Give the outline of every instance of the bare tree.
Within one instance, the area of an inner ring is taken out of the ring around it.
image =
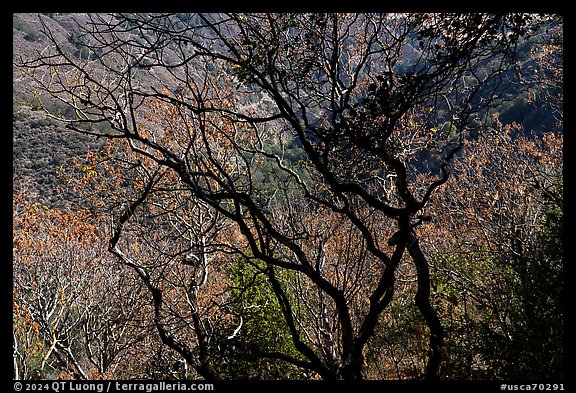
[[[532,17],[524,14],[298,14],[96,15],[80,26],[82,43],[94,55],[79,59],[64,51],[52,34],[49,19],[40,16],[50,47],[32,59],[21,59],[17,65],[35,82],[37,99],[31,105],[41,106],[45,94],[74,108],[74,117],[51,114],[77,132],[124,141],[134,156],[148,161],[148,172],[141,177],[142,185],[115,219],[109,250],[138,273],[154,297],[156,324],[162,338],[205,378],[220,378],[209,356],[209,336],[197,317],[195,289],[179,295],[189,303],[197,351],[167,327],[162,304],[167,296],[159,287],[172,273],[152,276],[135,253],[131,255],[118,244],[130,223],[152,206],[149,202],[159,181],[167,181],[165,190],[172,200],[194,201],[192,205],[169,208],[174,213],[188,211],[177,223],[166,220],[183,239],[193,239],[193,261],[206,274],[203,219],[193,217],[194,211],[232,223],[241,240],[220,247],[257,261],[278,302],[298,356],[250,348],[261,356],[284,361],[328,379],[363,379],[365,348],[375,332],[379,319],[394,297],[395,273],[406,253],[414,264],[417,275],[414,301],[428,328],[428,359],[424,376],[438,378],[444,332],[430,298],[430,272],[414,227],[430,220],[422,214],[433,193],[449,179],[447,167],[469,133],[478,132],[490,106],[496,104],[511,81],[514,50]],[[328,250],[332,237],[315,228],[315,220],[332,220],[345,228],[355,249]],[[313,287],[318,302],[317,335],[308,334],[299,301]],[[422,184],[416,174],[430,172],[431,180]],[[282,274],[289,271],[298,278],[290,283]],[[289,291],[289,286],[301,285],[297,291]]]
[[[141,339],[149,329],[142,312],[144,300],[137,281],[118,273],[122,270],[108,255],[104,244],[98,237],[98,227],[91,221],[89,212],[64,213],[27,200],[25,195],[17,194],[14,200],[14,301],[15,309],[14,332],[15,364],[19,379],[47,377],[52,378],[62,373],[81,379],[92,379],[112,375],[128,348]]]

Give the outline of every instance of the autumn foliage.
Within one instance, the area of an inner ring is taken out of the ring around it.
[[[558,112],[560,76],[549,69],[558,59],[558,19],[526,14],[169,14],[90,14],[72,41],[85,56],[70,55],[58,41],[52,17],[38,16],[48,46],[46,51],[14,62],[35,91],[24,103],[63,124],[67,131],[105,140],[100,148],[62,162],[57,173],[58,185],[69,196],[65,205],[50,208],[39,203],[22,186],[15,189],[13,203],[14,304],[13,308],[14,378],[154,379],[277,379],[338,380],[389,379],[562,378],[563,297],[562,120],[556,113],[554,129],[535,133],[516,122],[502,122],[499,114],[516,93],[533,102],[536,88]],[[515,55],[535,32],[547,43],[521,64]],[[536,78],[516,78],[528,68],[540,70]],[[50,99],[67,107],[65,111],[51,110]]]

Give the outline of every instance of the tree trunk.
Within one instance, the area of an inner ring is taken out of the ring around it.
[[[430,348],[429,357],[426,369],[425,378],[429,380],[435,380],[439,378],[438,374],[441,366],[442,358],[441,349],[443,345],[444,333],[443,328],[436,312],[430,302],[430,278],[428,266],[426,259],[419,246],[418,240],[415,235],[411,235],[407,245],[409,253],[415,263],[417,271],[418,288],[415,297],[415,302],[419,310],[423,316],[429,329],[429,346]]]

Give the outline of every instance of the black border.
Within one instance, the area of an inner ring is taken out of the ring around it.
[[[68,3],[45,2],[37,4],[28,1],[8,2],[4,7],[11,8],[11,12],[5,12],[2,25],[10,50],[5,47],[4,54],[9,53],[10,58],[1,63],[6,68],[3,74],[11,86],[4,91],[12,91],[12,58],[13,50],[11,37],[12,17],[13,13],[39,12],[47,10],[65,12],[98,12],[121,11],[164,12],[175,10],[211,11],[246,12],[266,11],[283,12],[309,12],[332,11],[357,12],[372,11],[395,11],[399,12],[428,11],[474,12],[479,11],[553,13],[562,15],[564,19],[564,71],[564,113],[564,139],[564,196],[565,222],[573,222],[575,208],[570,202],[576,199],[576,188],[573,181],[574,161],[573,147],[575,135],[572,106],[574,82],[572,56],[573,26],[576,19],[570,11],[569,1],[531,3],[477,2],[473,4],[462,4],[429,2],[425,3],[375,0],[365,2],[356,0],[345,3],[333,0],[329,2],[310,2],[302,3],[271,1],[237,1],[231,4],[224,2],[150,2],[126,3],[99,1]],[[502,391],[500,385],[541,384],[562,383],[565,391],[570,391],[573,386],[572,382],[575,372],[571,365],[573,324],[568,316],[572,313],[568,289],[565,284],[564,381],[449,380],[436,382],[412,381],[369,381],[347,382],[303,381],[236,381],[214,382],[214,392],[241,392],[249,390],[266,391],[279,387],[302,393],[310,391],[317,393],[336,389],[355,393],[377,391],[395,391],[466,392],[470,389],[486,392]],[[2,328],[7,330],[2,339],[2,352],[6,357],[2,369],[5,374],[6,386],[15,391],[12,376],[12,345],[11,316],[13,283],[1,292],[2,316]],[[7,240],[2,249],[7,257],[1,259],[6,281],[12,276],[12,254],[8,235],[12,225],[11,215],[12,187],[8,187],[9,181],[0,191],[0,201],[4,215],[4,228],[2,232]],[[569,283],[573,268],[572,262],[576,262],[572,248],[568,244],[574,237],[564,228],[564,282]],[[11,158],[12,139],[4,145],[2,173],[6,178],[12,175],[13,162]],[[12,95],[4,101],[6,130],[12,130],[11,111]],[[53,381],[37,381],[43,385]],[[123,381],[149,383],[154,381]],[[207,381],[182,381],[186,383]],[[24,386],[32,382],[23,382]]]

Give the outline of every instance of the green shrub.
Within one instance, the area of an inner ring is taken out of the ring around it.
[[[283,353],[292,357],[301,358],[292,341],[291,335],[282,313],[280,306],[270,284],[265,277],[256,267],[251,265],[244,259],[234,266],[233,275],[235,286],[233,293],[235,300],[235,313],[243,316],[243,325],[237,337],[238,344],[226,350],[226,354],[229,358],[226,371],[236,379],[300,379],[304,378],[303,372],[295,366],[283,361],[273,360],[259,356],[251,347],[256,346],[262,351]]]

